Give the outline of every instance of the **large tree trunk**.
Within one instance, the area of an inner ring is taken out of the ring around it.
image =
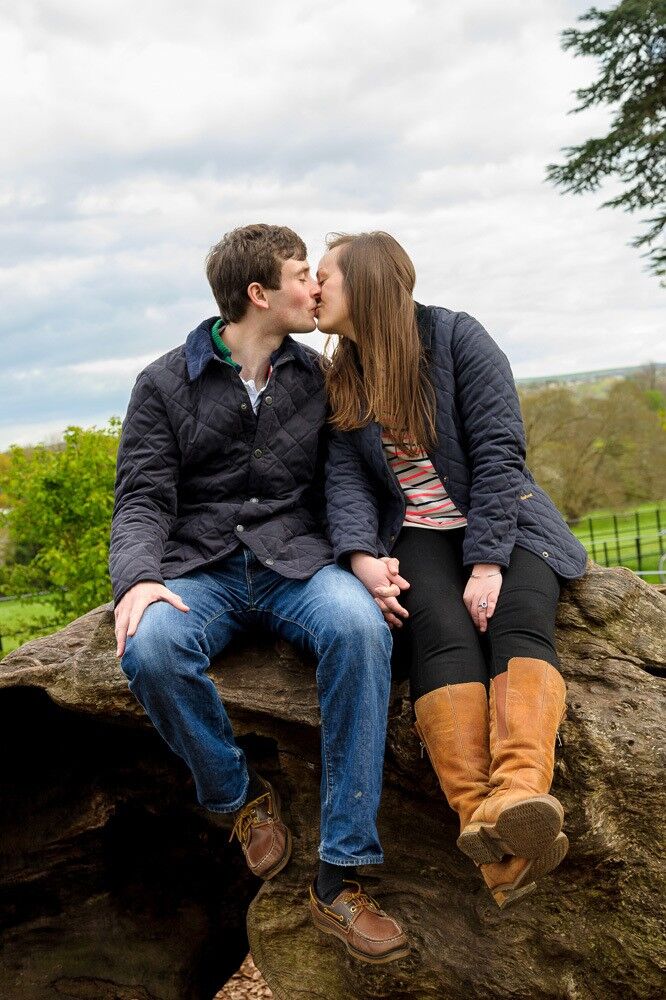
[[[196,804],[192,783],[182,763],[162,744],[131,695],[113,653],[112,613],[107,606],[90,613],[58,634],[29,643],[0,663],[0,720],[3,742],[0,896],[5,939],[0,960],[0,995],[6,1000],[51,1000],[68,997],[108,1000],[209,1000],[245,955],[245,908],[253,957],[276,996],[284,1000],[500,998],[654,998],[663,996],[664,794],[662,699],[666,669],[663,595],[628,571],[591,568],[586,577],[564,589],[557,635],[570,702],[556,765],[555,792],[564,804],[571,851],[562,866],[519,905],[500,912],[482,886],[473,865],[455,848],[456,818],[447,807],[411,727],[411,712],[404,683],[393,688],[380,828],[387,858],[383,868],[368,869],[367,886],[404,924],[414,947],[408,959],[377,968],[356,963],[338,942],[320,935],[309,923],[305,892],[317,862],[319,791],[318,715],[313,667],[286,645],[268,639],[232,649],[213,666],[212,675],[251,759],[278,783],[295,837],[292,863],[272,882],[262,886],[245,871],[238,853]]]

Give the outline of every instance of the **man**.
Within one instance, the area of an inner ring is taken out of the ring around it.
[[[237,631],[263,626],[316,655],[322,736],[320,869],[309,892],[314,923],[343,940],[350,952],[363,961],[389,961],[408,953],[404,933],[354,882],[354,866],[384,861],[375,824],[380,795],[390,677],[391,633],[375,602],[355,576],[336,565],[323,526],[322,479],[326,401],[320,355],[288,336],[314,330],[319,287],[310,274],[303,240],[284,226],[252,225],[231,231],[208,253],[207,276],[222,317],[203,321],[181,345],[148,366],[138,378],[131,397],[120,444],[110,560],[116,607],[117,652],[131,689],[166,742],[190,766],[199,802],[213,814],[234,813],[234,828],[252,873],[269,880],[288,863],[292,842],[274,788],[250,768],[206,668]]]

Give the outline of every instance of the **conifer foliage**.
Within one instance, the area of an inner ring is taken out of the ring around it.
[[[666,0],[623,0],[613,8],[604,10],[593,7],[579,18],[585,27],[566,30],[562,36],[562,48],[572,50],[578,56],[593,56],[599,60],[600,74],[593,84],[574,91],[579,104],[569,113],[578,113],[596,105],[607,105],[612,114],[608,134],[591,138],[579,145],[565,148],[566,162],[547,166],[547,178],[566,192],[578,193],[597,190],[605,179],[620,181],[621,191],[603,203],[603,207],[620,208],[629,212],[648,210],[651,214],[643,221],[646,228],[633,242],[633,246],[643,249],[650,271],[661,276],[666,275],[666,249],[662,241],[666,220]]]

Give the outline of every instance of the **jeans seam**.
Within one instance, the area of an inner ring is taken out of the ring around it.
[[[275,611],[258,606],[251,608],[251,609],[277,617],[282,621],[295,625],[311,636],[315,643],[316,649],[316,653],[318,660],[321,656],[320,646],[316,635],[300,622],[294,619],[286,617]]]
[[[231,804],[222,809],[205,806],[208,811],[218,815],[228,815],[238,811],[246,801],[249,787],[249,778],[245,785],[242,794]]]
[[[248,591],[248,610],[255,610],[253,594],[251,570],[251,561],[252,555],[248,556],[248,551],[247,547],[244,554],[245,558],[246,580]]]
[[[212,623],[216,621],[225,614],[229,614],[233,609],[229,606],[224,608],[207,621],[202,625],[202,629],[205,631]]]
[[[321,737],[323,752],[323,757],[324,771],[326,778],[326,795],[322,807],[330,805],[332,797],[332,788],[330,778],[328,744],[326,738],[324,721],[320,710]]]
[[[368,855],[364,855],[359,858],[349,859],[350,860],[332,859],[330,855],[326,856],[328,852],[324,852],[320,848],[319,853],[320,860],[342,867],[353,867],[358,865],[373,864],[382,864],[384,861],[384,856],[382,852]]]

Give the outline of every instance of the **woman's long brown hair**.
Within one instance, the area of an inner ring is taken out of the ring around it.
[[[339,337],[326,372],[327,389],[332,413],[331,422],[334,427],[347,432],[376,420],[409,455],[434,447],[436,438],[434,390],[425,370],[423,350],[417,327],[413,291],[416,277],[413,264],[404,249],[387,233],[379,231],[352,235],[335,233],[327,242],[328,250],[340,248],[336,261],[342,273],[350,318],[357,340]]]

